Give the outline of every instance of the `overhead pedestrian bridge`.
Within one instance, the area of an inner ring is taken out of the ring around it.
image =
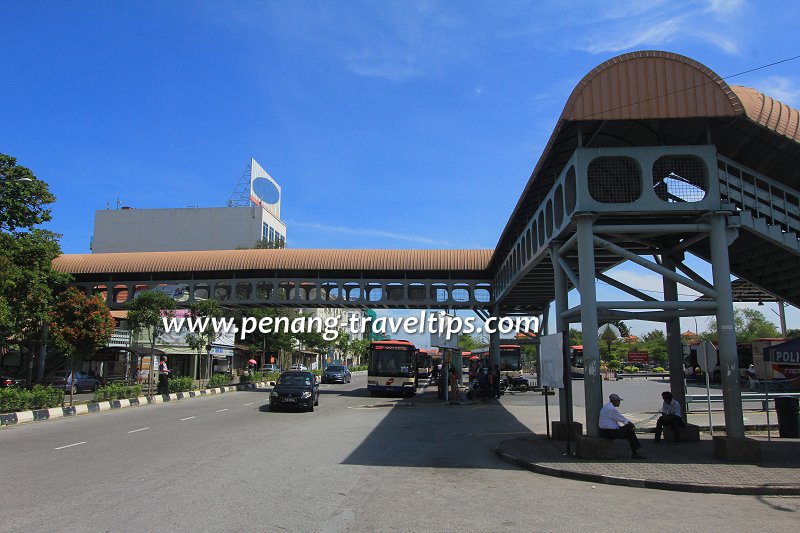
[[[738,440],[743,434],[730,276],[745,280],[784,302],[800,307],[800,128],[799,111],[754,89],[730,85],[707,67],[687,57],[666,52],[646,51],[620,55],[597,66],[575,87],[493,250],[275,250],[69,255],[54,260],[54,268],[75,275],[74,284],[91,293],[101,292],[112,307],[125,305],[140,285],[185,284],[188,288],[186,302],[207,297],[244,305],[411,307],[465,307],[496,315],[520,314],[545,315],[554,308],[557,331],[567,331],[572,323],[580,323],[583,331],[597,331],[599,323],[620,318],[665,323],[672,371],[673,397],[684,403],[680,317],[713,316],[719,325],[719,346],[723,377],[727,436]],[[585,384],[588,434],[597,435],[597,414],[603,402],[598,338],[584,334]],[[663,297],[657,298],[610,276],[613,266],[634,262],[663,280]],[[713,271],[709,280],[684,262],[687,253],[708,261]],[[614,287],[622,297],[607,301],[597,299],[597,280]],[[681,299],[678,284],[694,290],[701,298]],[[580,302],[569,308],[567,294],[576,288]],[[563,421],[567,401],[561,401]]]

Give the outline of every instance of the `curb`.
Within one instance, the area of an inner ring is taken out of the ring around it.
[[[698,484],[616,477],[582,472],[568,471],[531,462],[504,451],[501,443],[494,448],[495,454],[505,461],[527,470],[544,475],[563,478],[590,482],[639,488],[655,489],[695,493],[706,493],[744,495],[776,495],[780,496],[793,495],[800,495],[800,486],[726,485]]]
[[[240,390],[249,390],[269,386],[268,382],[255,384],[235,385],[223,387],[151,396],[141,396],[137,398],[94,402],[67,407],[56,407],[52,408],[0,414],[0,427],[76,416],[77,415],[104,412],[123,408],[165,403],[196,397],[233,392]]]

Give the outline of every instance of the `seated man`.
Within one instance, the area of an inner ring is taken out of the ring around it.
[[[672,427],[676,442],[679,441],[679,429],[685,425],[681,415],[681,408],[678,402],[672,398],[671,392],[666,391],[662,393],[663,404],[661,410],[661,415],[657,420],[655,436],[655,442],[659,444],[664,425],[667,425]]]
[[[609,395],[609,402],[601,408],[599,418],[599,435],[604,438],[611,439],[626,439],[629,443],[633,458],[639,459],[645,458],[636,451],[641,447],[634,430],[634,425],[617,410],[622,399],[619,395],[613,393]]]

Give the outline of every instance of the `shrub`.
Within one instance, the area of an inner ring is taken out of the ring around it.
[[[142,395],[142,385],[129,385],[122,383],[112,383],[103,387],[99,387],[95,392],[94,397],[95,401],[104,401],[135,398]]]
[[[657,367],[653,368],[652,372],[657,373],[661,373],[665,372],[665,369],[662,367]]]
[[[240,378],[240,383],[254,383],[263,382],[265,374],[261,372],[252,372],[247,374],[243,374]]]
[[[623,368],[624,371],[628,373],[637,373],[639,370],[640,369],[636,366],[634,365],[628,365]]]
[[[35,385],[32,390],[11,387],[0,389],[0,412],[14,412],[35,409],[42,409],[60,406],[62,404],[65,391],[48,386]]]
[[[194,386],[194,379],[188,376],[184,376],[182,377],[173,377],[168,380],[168,389],[170,393],[180,392],[184,392],[188,391],[193,390]]]
[[[215,374],[209,379],[207,387],[211,388],[215,388],[229,385],[231,382],[231,377],[227,374]]]

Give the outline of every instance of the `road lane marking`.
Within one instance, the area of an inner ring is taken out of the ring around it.
[[[196,418],[196,416],[191,416],[189,417],[180,419],[180,421],[184,421]]]
[[[141,428],[134,430],[132,430],[127,432],[128,434],[133,433],[150,429],[150,427],[143,427],[145,428]]]
[[[245,403],[244,406],[252,405],[254,402],[249,402],[251,403]]]
[[[75,446],[85,444],[86,442],[87,441],[84,441],[80,442],[64,446],[54,448],[55,450],[59,450]]]
[[[225,409],[221,409],[216,411],[217,413],[227,411],[229,410],[226,408]]]

